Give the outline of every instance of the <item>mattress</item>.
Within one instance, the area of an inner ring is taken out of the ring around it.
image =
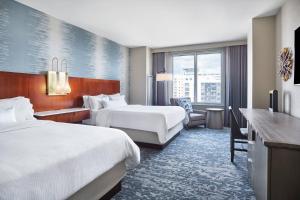
[[[153,106],[131,105],[126,105],[128,106],[123,106],[112,108],[101,109],[94,113],[95,114],[94,118],[96,118],[96,125],[106,127],[115,127],[131,129],[153,132],[157,133],[158,135],[159,142],[163,144],[167,141],[166,137],[168,130],[176,126],[184,120],[185,116],[185,111],[183,108],[176,106]]]
[[[0,199],[66,199],[86,185],[115,166],[118,163],[124,160],[127,168],[133,168],[139,163],[140,157],[139,149],[129,137],[122,131],[115,129],[74,124],[69,124],[38,120],[34,120],[16,124],[0,125]]]

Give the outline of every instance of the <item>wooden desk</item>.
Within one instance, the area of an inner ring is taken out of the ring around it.
[[[258,200],[289,200],[300,199],[300,119],[281,113],[274,113],[261,109],[239,109],[248,122],[248,140],[248,165],[250,180]]]
[[[86,119],[89,119],[90,117],[90,110],[85,108],[71,108],[69,109],[52,110],[50,111],[38,112],[34,113],[34,115],[37,119],[42,120],[50,120],[58,122],[73,123],[79,123]]]

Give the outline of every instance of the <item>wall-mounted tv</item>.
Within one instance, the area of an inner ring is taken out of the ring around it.
[[[298,27],[295,31],[295,54],[294,65],[295,63],[294,68],[294,84],[300,85],[300,27]]]

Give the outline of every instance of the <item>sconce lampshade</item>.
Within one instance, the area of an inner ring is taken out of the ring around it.
[[[60,95],[64,95],[65,94],[65,90],[64,92],[65,88],[66,78],[66,73],[64,72],[57,72],[57,80],[56,93]]]
[[[172,74],[168,73],[160,73],[156,74],[156,81],[172,81],[172,78],[173,80]]]
[[[48,71],[47,74],[47,91],[48,95],[50,95],[55,94],[57,82],[57,76],[56,71]]]
[[[69,83],[68,74],[67,72],[66,74],[65,85],[64,86],[65,88],[64,89],[65,93],[69,94],[70,92],[71,94],[71,88]]]

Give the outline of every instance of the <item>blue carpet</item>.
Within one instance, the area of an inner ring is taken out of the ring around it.
[[[158,150],[146,148],[141,148],[141,162],[139,166],[133,170],[129,171],[122,183],[122,191],[117,194],[114,198],[116,200],[145,200],[190,199],[210,199],[214,200],[233,199],[239,200],[246,199],[255,199],[253,191],[249,184],[247,176],[247,154],[244,152],[236,152],[235,164],[230,163],[229,144],[229,129],[219,130],[214,130],[198,128],[196,129],[185,130],[163,150]]]

